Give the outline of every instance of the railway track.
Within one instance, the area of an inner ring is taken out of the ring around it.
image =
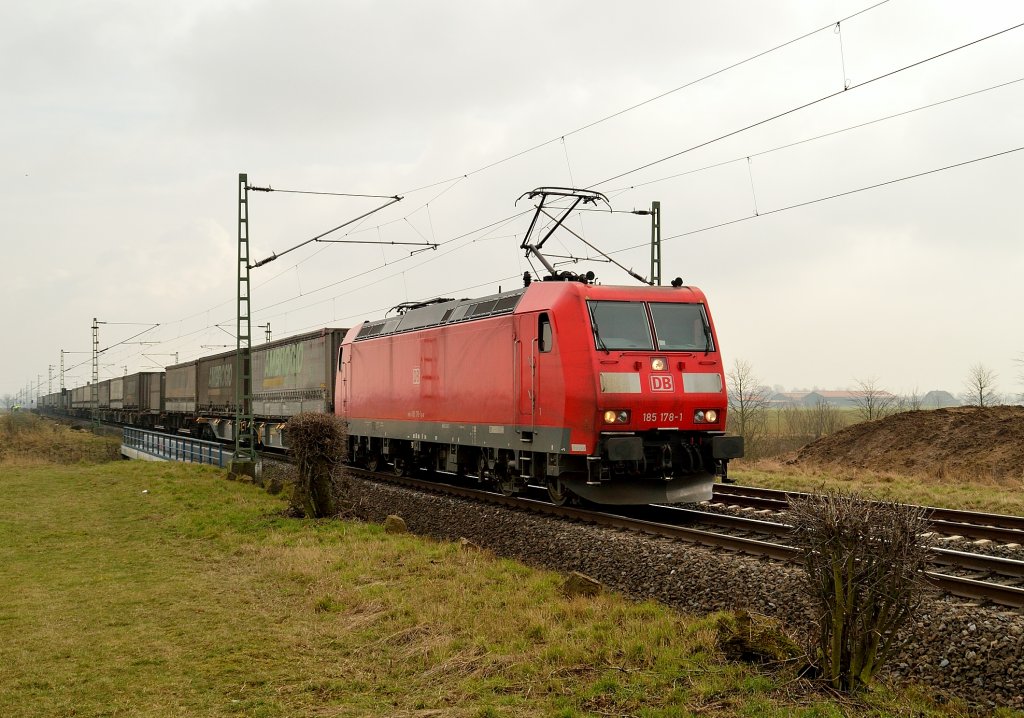
[[[928,512],[933,530],[937,533],[947,536],[957,536],[977,540],[987,540],[1009,545],[1024,545],[1024,517],[925,506]],[[787,510],[790,497],[807,497],[806,493],[785,491],[737,485],[719,485],[715,484],[712,502],[736,506],[782,511]]]
[[[350,468],[352,475],[366,479],[389,482],[428,492],[447,494],[498,505],[613,528],[643,533],[790,563],[796,563],[800,557],[799,549],[784,542],[792,527],[781,523],[665,506],[643,507],[639,509],[604,511],[565,506],[555,506],[545,501],[517,496],[506,496],[485,490]],[[1013,607],[1024,607],[1024,561],[944,549],[933,549],[932,562],[934,570],[925,571],[925,577],[938,590],[963,598],[986,601]],[[714,528],[698,528],[688,524],[695,524]]]

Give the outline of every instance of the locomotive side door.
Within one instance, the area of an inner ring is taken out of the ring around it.
[[[514,390],[516,405],[516,430],[522,442],[532,442],[535,423],[537,399],[537,318],[535,314],[515,315],[514,350]]]
[[[345,352],[343,347],[339,347],[337,363],[335,403],[335,414],[347,418],[350,407],[351,396],[352,362],[351,351]]]

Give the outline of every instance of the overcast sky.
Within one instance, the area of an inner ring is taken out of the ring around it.
[[[707,292],[726,361],[747,360],[763,382],[788,388],[842,389],[868,378],[893,391],[961,390],[970,365],[982,362],[997,373],[998,391],[1022,392],[1024,269],[1024,150],[790,210],[786,208],[1024,146],[1024,27],[886,77],[875,78],[1024,22],[1021,2],[893,0],[832,26],[872,5],[872,0],[765,2],[272,2],[204,0],[159,3],[37,0],[1,3],[0,232],[3,260],[0,394],[17,392],[40,377],[46,394],[50,364],[56,392],[61,348],[66,354],[68,388],[90,380],[91,320],[100,319],[101,379],[219,352],[234,342],[238,173],[247,172],[251,185],[311,191],[399,195],[405,199],[332,238],[445,244],[410,257],[411,245],[311,244],[252,272],[254,325],[270,322],[274,337],[377,318],[398,302],[437,296],[468,297],[516,287],[529,265],[517,248],[529,221],[519,195],[540,185],[591,187],[606,193],[617,211],[662,205],[665,282],[677,276]],[[250,196],[252,259],[262,259],[370,210],[382,200],[254,192]],[[629,214],[588,213],[570,220],[571,228],[640,274],[649,275],[649,218]],[[828,99],[641,170],[637,168],[835,93]],[[606,284],[637,283],[611,264],[580,262]],[[566,234],[548,243],[553,252],[579,257],[594,256],[581,242]],[[910,110],[917,111],[783,149],[769,150]],[[694,84],[696,80],[819,29],[783,48]],[[140,338],[157,344],[117,344],[159,322]],[[665,93],[669,94],[597,124],[586,126]],[[919,107],[986,90],[924,110]]]

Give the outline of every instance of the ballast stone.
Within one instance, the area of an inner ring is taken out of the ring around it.
[[[599,594],[603,591],[603,586],[599,581],[580,572],[574,571],[567,576],[561,587],[562,594],[568,597],[583,596],[595,596]]]
[[[384,524],[384,529],[385,533],[397,534],[398,533],[408,533],[408,528],[404,519],[397,515],[391,514],[386,517]]]

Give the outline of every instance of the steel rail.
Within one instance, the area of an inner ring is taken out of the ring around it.
[[[939,533],[962,536],[974,539],[984,539],[1006,543],[1024,544],[1024,517],[925,506],[933,526]],[[812,495],[807,493],[734,485],[715,485],[713,501],[732,503],[773,510],[784,510],[788,505],[789,497],[805,498]]]
[[[1024,607],[1024,589],[1017,587],[959,577],[952,576],[935,572],[926,571],[925,576],[931,584],[940,590],[959,597],[992,602],[998,604],[1018,608]]]
[[[407,476],[396,476],[349,467],[349,472],[354,476],[401,485],[430,493],[451,495],[519,509],[543,515],[557,516],[586,523],[653,535],[710,547],[717,547],[752,556],[767,557],[789,563],[798,562],[801,551],[794,547],[759,540],[728,535],[659,522],[647,521],[618,514],[591,511],[574,507],[556,506],[542,501],[493,493],[488,491],[423,480]],[[924,575],[928,582],[941,591],[963,598],[988,601],[1012,607],[1024,607],[1024,588],[987,582],[925,570]],[[977,566],[985,566],[974,570],[990,570],[993,565],[1012,565],[1014,571],[1024,572],[1024,562],[967,554]],[[952,562],[960,552],[936,549],[944,564]],[[722,515],[693,512],[717,517]]]
[[[642,509],[655,509],[654,515],[660,517],[656,521],[664,523],[674,523],[670,517],[674,515],[686,519],[714,525],[723,528],[747,531],[781,537],[791,534],[792,525],[736,516],[668,506],[650,506]],[[1024,561],[1013,559],[933,547],[931,551],[931,563],[975,571],[983,571],[994,575],[1013,578],[1024,578]],[[619,512],[641,520],[650,520],[634,514],[647,512],[641,510],[636,511]]]

